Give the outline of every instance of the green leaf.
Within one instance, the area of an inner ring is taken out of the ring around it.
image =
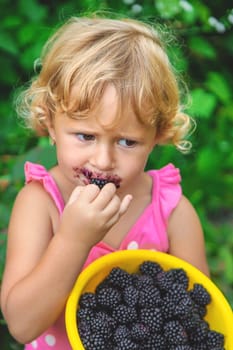
[[[232,97],[231,89],[227,81],[224,77],[224,76],[216,72],[209,72],[207,76],[207,80],[205,84],[205,86],[217,96],[221,102],[226,103],[230,101]]]
[[[39,22],[46,18],[46,17],[48,10],[46,6],[39,4],[38,3],[36,0],[20,0],[20,8],[22,12],[30,21],[35,22]]]
[[[38,163],[43,165],[48,169],[55,165],[56,163],[56,151],[55,147],[49,146],[45,147],[47,146],[40,147],[42,146],[38,146],[31,149],[25,154],[19,157],[18,158],[14,165],[14,167],[12,173],[12,181],[16,182],[18,181],[22,181],[24,178],[24,163],[27,161]]]
[[[221,259],[224,263],[224,273],[228,283],[233,283],[233,276],[232,272],[233,270],[233,258],[232,251],[229,249],[232,247],[223,246],[220,248],[220,252],[219,255]]]
[[[6,52],[14,55],[18,54],[18,48],[15,41],[11,36],[10,34],[3,31],[0,31],[0,48],[2,49]]]
[[[197,173],[198,173],[200,177],[209,178],[209,177],[214,175],[215,179],[219,173],[219,163],[220,159],[216,157],[216,154],[211,147],[207,148],[200,149],[197,159],[196,165],[197,169]]]
[[[211,117],[217,104],[217,100],[215,95],[211,94],[200,88],[196,88],[198,89],[195,89],[191,92],[192,104],[190,108],[188,109],[188,113],[194,116],[207,119]]]
[[[155,0],[154,5],[155,3],[155,7],[161,17],[161,18],[165,18],[169,19],[175,17],[175,15],[176,15],[181,12],[180,1],[178,0]]]
[[[0,233],[0,281],[1,283],[4,267],[5,263],[6,251],[6,247],[7,235],[4,233]]]
[[[191,37],[189,41],[189,45],[192,51],[196,53],[198,55],[205,58],[211,59],[215,59],[217,55],[216,53],[216,49],[211,45],[209,41],[208,42],[205,38],[198,36],[199,37],[195,36],[196,37]]]

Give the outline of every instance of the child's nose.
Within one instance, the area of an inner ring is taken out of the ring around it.
[[[108,145],[100,145],[96,147],[96,148],[92,158],[92,165],[96,168],[100,170],[104,171],[108,170],[113,169],[114,165],[114,151],[112,147]]]

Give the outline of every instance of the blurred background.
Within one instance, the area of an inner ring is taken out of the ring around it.
[[[232,97],[233,85],[232,65],[233,51],[233,10],[231,1],[177,0],[52,0],[19,0],[15,2],[8,0],[0,0],[0,118],[1,122],[0,131],[0,284],[4,265],[7,228],[14,198],[24,183],[23,167],[25,160],[36,161],[50,168],[56,161],[54,151],[46,138],[39,139],[23,128],[16,116],[13,105],[14,96],[18,89],[34,75],[33,63],[39,56],[44,42],[59,23],[72,15],[77,15],[98,10],[102,10],[148,21],[163,26],[178,38],[168,46],[168,53],[175,68],[188,84],[192,103],[187,111],[197,120],[197,131],[190,137],[194,147],[189,155],[182,155],[171,146],[157,147],[151,156],[147,168],[158,168],[171,161],[181,169],[183,191],[195,207],[201,219],[205,234],[208,261],[213,279],[233,308],[233,156],[233,101]],[[0,312],[0,342],[2,350],[23,349],[11,338]]]

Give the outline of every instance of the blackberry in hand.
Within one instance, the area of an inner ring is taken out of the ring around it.
[[[106,179],[100,178],[91,178],[90,183],[93,184],[97,185],[101,190],[107,183],[108,183],[110,182]]]

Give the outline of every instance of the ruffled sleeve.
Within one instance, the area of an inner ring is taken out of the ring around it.
[[[26,162],[24,167],[26,183],[28,183],[32,181],[38,181],[42,184],[44,188],[50,195],[53,199],[58,209],[59,213],[60,214],[61,214],[64,208],[64,202],[60,192],[56,183],[53,178],[43,166],[39,164],[37,164],[30,162]]]
[[[153,189],[153,198],[155,202],[159,206],[154,210],[159,209],[161,217],[166,224],[171,213],[178,203],[181,198],[182,193],[182,189],[180,184],[181,180],[180,172],[178,168],[176,168],[173,164],[169,164],[159,170],[149,171],[149,173],[154,179],[153,184],[154,182]]]

